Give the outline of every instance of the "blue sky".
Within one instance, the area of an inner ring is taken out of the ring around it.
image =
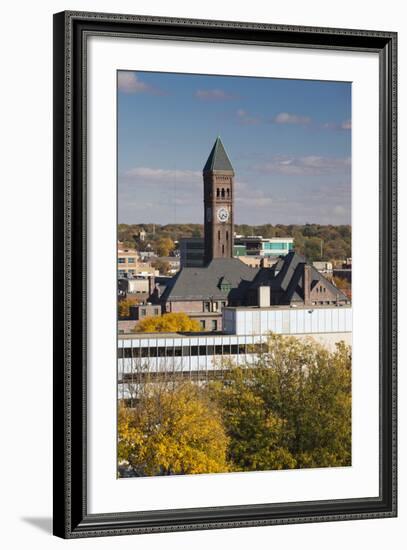
[[[217,136],[221,138],[235,171],[235,222],[253,225],[266,223],[277,224],[305,223],[342,224],[351,222],[351,83],[203,75],[118,71],[118,223],[203,223],[203,196],[202,169]]]

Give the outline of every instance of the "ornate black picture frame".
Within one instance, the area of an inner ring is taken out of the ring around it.
[[[396,307],[397,293],[396,266],[396,154],[396,77],[396,33],[359,30],[303,27],[220,21],[196,20],[126,15],[72,12],[65,12],[54,15],[54,535],[65,538],[256,526],[296,523],[393,517],[397,512],[396,381]],[[379,358],[380,380],[380,450],[380,495],[376,498],[369,497],[335,500],[230,506],[119,513],[89,514],[87,503],[87,212],[86,177],[87,158],[86,143],[86,76],[87,38],[101,34],[112,37],[139,36],[167,40],[214,42],[377,53],[380,61],[380,89],[379,94],[380,142],[378,162],[380,166],[380,295],[379,299],[380,322],[380,351]]]

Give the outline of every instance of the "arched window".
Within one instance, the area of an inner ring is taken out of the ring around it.
[[[222,188],[221,193],[221,197],[224,198],[225,196],[225,190],[226,189]]]
[[[222,244],[222,256],[224,253],[224,244]]]
[[[229,235],[228,231],[226,231],[226,239],[228,242]]]
[[[231,189],[227,188],[227,196],[229,199],[230,195],[230,190]]]
[[[218,230],[218,241],[220,241],[220,230]]]
[[[216,191],[216,196],[219,197],[220,195],[220,190],[218,187]]]

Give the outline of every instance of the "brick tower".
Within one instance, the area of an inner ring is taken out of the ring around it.
[[[233,210],[234,192],[234,171],[220,138],[218,136],[203,169],[204,195],[204,217],[205,261],[207,265],[213,258],[233,258],[234,226],[234,214]]]

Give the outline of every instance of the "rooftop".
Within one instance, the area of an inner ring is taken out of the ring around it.
[[[225,150],[222,142],[220,137],[218,136],[213,147],[205,165],[203,169],[204,172],[213,171],[230,171],[234,173],[232,165]]]

